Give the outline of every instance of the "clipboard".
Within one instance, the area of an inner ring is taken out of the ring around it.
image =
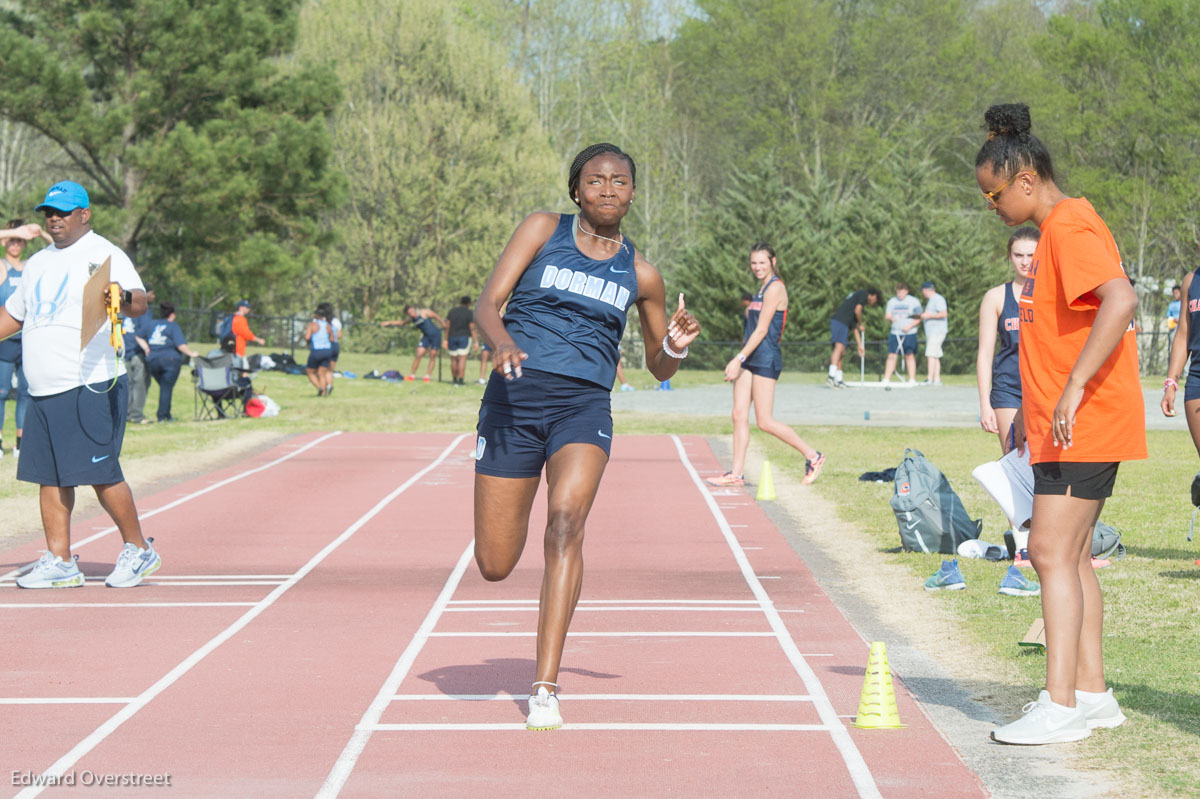
[[[108,321],[107,305],[104,299],[104,292],[110,282],[110,273],[111,257],[107,257],[90,277],[85,285],[82,297],[82,319],[80,335],[80,350],[84,351],[90,342]]]

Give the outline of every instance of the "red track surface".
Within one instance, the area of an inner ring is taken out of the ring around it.
[[[507,582],[485,584],[470,561],[473,438],[430,434],[350,434],[304,437],[236,467],[139,500],[146,534],[155,536],[165,567],[144,586],[122,592],[101,587],[120,544],[115,532],[81,545],[109,522],[103,517],[77,524],[74,535],[87,588],[25,592],[0,579],[0,626],[6,641],[0,683],[0,796],[231,797],[564,796],[984,796],[983,789],[897,681],[902,730],[859,730],[848,726],[859,700],[868,649],[758,507],[742,492],[703,489],[697,477],[719,471],[708,445],[701,438],[619,437],[589,523],[583,601],[571,627],[560,678],[566,727],[558,732],[527,733],[522,726],[531,677],[545,499],[536,504],[525,558]],[[135,775],[169,775],[171,788],[83,785]],[[37,557],[38,546],[0,553],[0,575]],[[22,782],[53,777],[76,784],[22,789]]]

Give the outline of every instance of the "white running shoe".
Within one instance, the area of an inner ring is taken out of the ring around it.
[[[1076,706],[1082,710],[1087,720],[1088,729],[1105,728],[1114,728],[1121,725],[1126,719],[1112,694],[1112,690],[1110,687],[1097,701],[1076,690]]]
[[[1009,724],[994,729],[991,734],[992,739],[1001,743],[1024,745],[1036,745],[1077,741],[1088,737],[1091,733],[1086,715],[1080,707],[1071,708],[1055,704],[1046,690],[1042,690],[1037,701],[1026,704],[1023,709],[1023,717]]]
[[[552,730],[561,728],[563,722],[556,694],[550,692],[545,684],[539,683],[536,692],[531,695],[529,701],[529,711],[525,727],[529,730]]]
[[[84,586],[85,577],[79,570],[73,556],[67,562],[47,551],[41,556],[30,572],[17,578],[16,582],[19,587],[32,589],[47,588],[63,588]]]
[[[161,566],[161,558],[153,547],[154,538],[147,538],[147,548],[140,549],[131,543],[125,543],[113,570],[104,581],[108,587],[125,588],[137,586],[147,576],[157,571]]]

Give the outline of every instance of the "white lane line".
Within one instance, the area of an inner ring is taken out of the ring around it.
[[[211,586],[267,586],[283,584],[284,580],[230,580],[226,581],[210,580],[191,581],[179,580],[174,580],[170,582],[160,582],[157,576],[151,580],[143,582],[141,585],[146,587]],[[105,577],[85,578],[84,587],[92,588],[105,586]],[[15,584],[15,581],[0,581],[0,587],[9,584]]]
[[[175,500],[165,505],[139,514],[139,520],[145,520],[219,488],[275,466],[286,461],[331,438],[340,435],[341,431],[334,431],[310,442],[294,451],[263,465],[245,471]],[[94,535],[73,543],[70,548],[74,551],[91,542],[115,532],[118,528],[114,525],[103,529]],[[23,572],[27,566],[0,575],[0,580],[11,579]]]
[[[64,608],[133,608],[194,607],[252,607],[259,603],[249,601],[244,602],[92,602],[70,603],[0,603],[0,609],[30,609],[39,608],[43,609]]]
[[[781,579],[781,576],[761,575],[756,575],[756,578],[760,580],[772,580]]]
[[[624,604],[713,604],[752,605],[758,610],[759,602],[755,600],[718,599],[581,599],[578,605],[599,604],[607,605]],[[480,605],[501,604],[505,605],[516,604],[537,604],[539,599],[476,599],[474,600],[450,600],[449,605],[458,605],[463,604]]]
[[[428,638],[434,635],[433,630],[473,558],[474,546],[473,540],[466,547],[422,623],[371,703],[365,711],[318,793],[315,799],[331,799],[340,793],[368,742],[373,731],[383,728],[378,724],[380,719]]]
[[[125,704],[134,701],[134,697],[26,697],[22,698],[0,698],[0,705],[37,705],[60,704]]]
[[[667,612],[684,612],[761,613],[760,608],[743,606],[731,607],[682,606],[678,607],[654,605],[643,606],[633,605],[623,605],[619,606],[577,606],[576,612],[619,612],[642,611]],[[535,605],[519,606],[455,607],[445,609],[447,613],[510,612],[538,612],[539,608]]]
[[[231,574],[209,575],[155,575],[153,580],[228,580],[232,579],[241,580],[286,580],[293,576],[292,572],[287,574]]]
[[[555,732],[582,731],[701,731],[760,732],[809,731],[830,731],[826,725],[786,724],[684,723],[582,723],[572,722]],[[375,724],[371,731],[518,731],[528,734],[524,722],[504,723],[442,723],[420,724]],[[325,793],[319,793],[316,799],[323,799]]]
[[[601,637],[760,637],[776,637],[776,632],[691,631],[655,631],[625,632],[621,631],[583,632],[569,631],[567,637],[571,639],[581,639]],[[464,631],[462,632],[431,632],[428,637],[443,637],[447,638],[468,637],[536,637],[536,632],[486,632]]]
[[[672,438],[681,461],[717,523],[750,589],[758,600],[785,654],[802,680],[819,714],[841,755],[860,797],[867,799],[883,799],[866,762],[832,705],[818,677],[800,652],[760,581],[755,575],[741,546],[725,518],[688,457],[679,437],[673,434]]]
[[[467,435],[463,434],[454,439],[433,462],[419,471],[390,493],[327,545],[303,566],[284,584],[278,587],[223,631],[201,647],[105,722],[51,766],[36,780],[37,784],[20,791],[14,799],[31,799],[71,768],[83,757],[164,690],[173,684],[219,646],[245,627],[317,566],[397,497],[444,461]]]
[[[695,694],[563,694],[571,701],[695,701],[699,702],[716,701],[758,702],[808,702],[813,700],[807,695]],[[463,694],[457,695],[435,694],[405,694],[392,696],[392,701],[526,701],[525,695],[491,694]]]

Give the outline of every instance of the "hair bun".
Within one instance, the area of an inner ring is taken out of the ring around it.
[[[990,139],[1000,136],[1013,136],[1022,137],[1028,135],[1031,130],[1031,119],[1028,105],[1021,103],[992,105],[985,113],[985,125]]]

